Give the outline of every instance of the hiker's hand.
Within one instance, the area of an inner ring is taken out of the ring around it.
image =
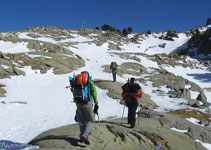
[[[94,114],[97,114],[98,116],[98,111],[99,107],[98,104],[95,104],[94,107]]]
[[[65,88],[70,88],[70,86],[66,86]]]
[[[127,105],[126,104],[125,100],[120,100],[119,103],[123,105]]]

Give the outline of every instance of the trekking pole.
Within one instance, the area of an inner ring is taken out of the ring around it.
[[[138,126],[139,124],[139,115],[140,107],[139,107],[137,115],[138,117]]]
[[[103,143],[103,142],[102,138],[101,138],[102,132],[101,133],[100,123],[99,114],[97,113],[98,118],[98,122],[100,135],[99,140],[100,138],[101,140],[99,142],[99,143]]]
[[[110,69],[108,79],[109,81],[111,71]]]
[[[121,126],[123,122],[123,118],[125,107],[125,106],[124,104],[123,110],[121,122]]]
[[[99,114],[97,114],[98,118],[98,122],[99,128],[100,134],[101,132],[100,125]]]

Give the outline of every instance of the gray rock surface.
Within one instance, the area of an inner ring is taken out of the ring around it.
[[[196,99],[196,100],[200,101],[205,105],[207,105],[207,99],[204,93],[202,92],[200,92]]]
[[[196,125],[186,120],[173,115],[168,114],[160,112],[158,112],[151,110],[141,109],[139,112],[140,115],[145,117],[148,118],[154,118],[158,120],[160,120],[159,121],[163,127],[170,128],[176,128],[182,130],[186,130],[189,132],[185,133],[190,136],[190,137],[194,139],[198,139],[204,142],[205,143],[211,143],[211,128],[204,127],[202,126]]]
[[[199,96],[198,99],[202,99],[204,100],[200,100],[205,104],[203,105],[207,105],[207,102],[206,97],[203,92],[201,88],[196,84],[180,76],[175,76],[175,75],[171,73],[166,71],[166,70],[155,69],[154,73],[148,77],[151,79],[149,80],[153,82],[152,86],[157,87],[166,86],[171,89],[168,92],[169,96],[173,98],[186,98],[187,100],[191,100],[191,95],[190,90],[197,91],[201,93],[202,93],[200,98]],[[188,85],[190,86],[190,89],[186,89],[187,84]]]
[[[77,150],[79,149],[96,150],[100,149],[109,150],[115,149],[120,150],[132,150],[136,149],[141,150],[153,150],[159,147],[164,150],[169,149],[176,150],[180,149],[191,150],[204,150],[205,148],[199,143],[194,140],[199,139],[205,142],[210,142],[210,131],[205,128],[201,127],[197,128],[192,124],[185,120],[165,113],[160,113],[150,110],[145,110],[141,109],[139,113],[140,118],[138,120],[135,129],[128,128],[128,124],[125,124],[126,120],[124,119],[121,125],[121,120],[117,119],[109,121],[101,121],[101,123],[95,123],[95,126],[89,139],[91,143],[89,146],[79,142],[79,128],[77,124],[54,129],[48,131],[43,133],[31,141],[30,144],[39,145],[41,150],[56,149],[70,149]],[[188,130],[188,133],[182,133],[171,130],[170,128],[175,128],[183,130]],[[194,130],[194,129],[196,129],[196,134]]]

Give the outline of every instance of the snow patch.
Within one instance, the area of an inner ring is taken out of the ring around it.
[[[182,130],[175,128],[171,128],[171,130],[176,131],[181,133],[185,133],[189,131],[187,130]]]
[[[30,50],[26,47],[28,43],[26,42],[19,42],[15,43],[9,42],[0,41],[0,47],[1,45],[0,50],[0,51],[4,53],[17,53],[26,52],[30,52]]]

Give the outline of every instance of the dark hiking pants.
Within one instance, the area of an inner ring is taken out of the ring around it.
[[[135,100],[131,102],[127,102],[126,104],[128,108],[128,122],[133,128],[135,126],[136,120],[136,111],[138,106],[138,102]]]
[[[114,69],[112,71],[113,79],[114,83],[116,80],[116,70]]]

